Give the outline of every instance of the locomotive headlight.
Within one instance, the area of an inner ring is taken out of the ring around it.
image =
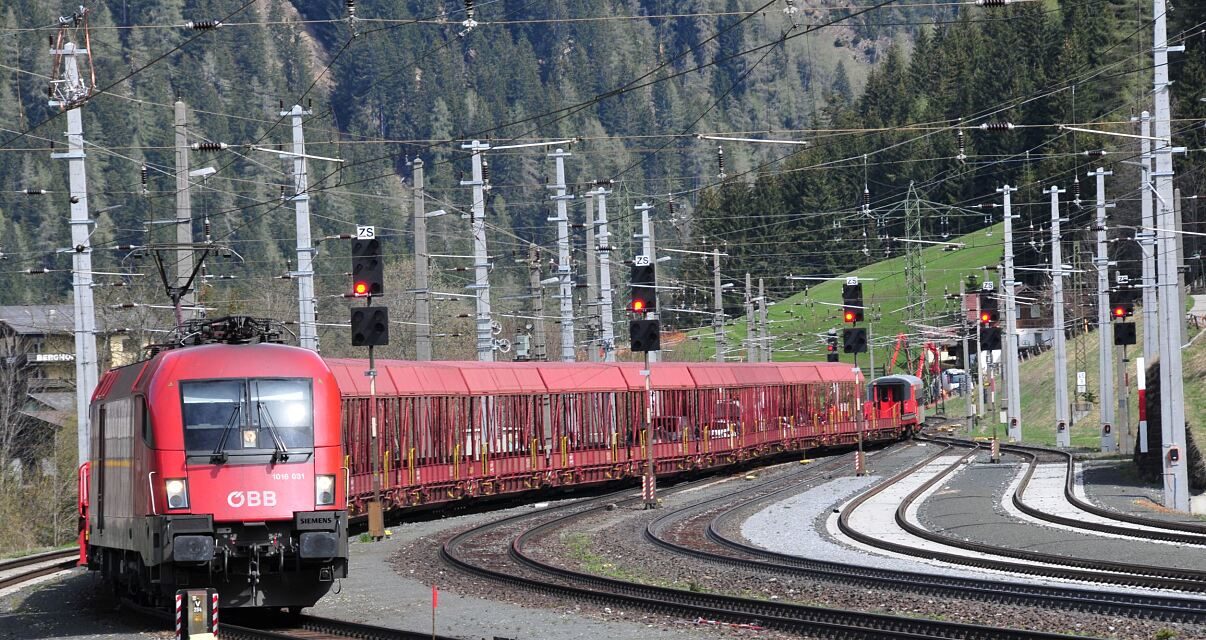
[[[168,509],[186,509],[189,505],[187,486],[187,481],[184,479],[168,479],[164,481],[167,498]]]
[[[323,506],[333,505],[335,501],[335,476],[331,475],[316,475],[316,505]]]

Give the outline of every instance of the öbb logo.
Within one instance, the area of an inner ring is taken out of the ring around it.
[[[266,506],[267,507],[273,507],[277,505],[277,498],[275,492],[271,491],[235,491],[228,494],[227,499],[228,505],[233,508]]]

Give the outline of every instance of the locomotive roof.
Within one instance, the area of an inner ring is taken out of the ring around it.
[[[885,376],[877,378],[871,383],[877,385],[881,383],[894,384],[904,383],[913,386],[922,386],[922,380],[916,376],[905,374],[896,374],[898,375]]]
[[[165,372],[179,379],[304,376],[325,371],[322,361],[314,352],[296,347],[267,343],[241,345],[213,344],[163,351],[149,359],[110,370],[103,375],[94,393],[93,400],[102,400],[111,395],[122,396],[145,391],[147,387],[160,373]]]
[[[609,363],[514,362],[483,363],[474,361],[438,361],[426,362],[377,360],[377,394],[385,396],[453,395],[498,395],[540,393],[603,392],[638,391],[644,389],[643,364],[631,362]],[[853,382],[857,380],[850,366],[825,363],[768,363],[762,364],[669,362],[652,364],[651,383],[657,390],[797,384],[812,382]],[[327,359],[327,363],[334,373],[344,396],[368,396],[369,380],[364,374],[368,361],[361,359]]]

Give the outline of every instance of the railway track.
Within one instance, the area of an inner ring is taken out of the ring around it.
[[[721,534],[729,520],[753,505],[769,503],[798,489],[791,485],[769,492],[754,488],[695,504],[659,517],[646,526],[644,536],[651,543],[678,554],[749,571],[824,580],[865,588],[897,589],[934,597],[971,599],[989,603],[1030,606],[1106,615],[1119,615],[1162,622],[1206,623],[1206,601],[1139,594],[1132,595],[1070,587],[1051,587],[1000,580],[953,577],[919,572],[876,568],[778,553],[733,540]],[[708,521],[706,536],[713,543],[742,557],[712,552],[667,540],[664,533],[674,522],[718,509],[725,509]],[[736,502],[740,505],[731,509],[724,506]]]
[[[1018,445],[1002,445],[1001,450],[1021,457],[1028,462],[1028,469],[1012,499],[1014,506],[1029,516],[1056,524],[1121,536],[1202,546],[1206,546],[1206,525],[1148,518],[1106,509],[1080,498],[1075,491],[1075,458],[1071,453],[1047,448]],[[1037,467],[1040,455],[1054,455],[1064,459],[1066,466],[1064,497],[1076,508],[1099,517],[1142,527],[1138,528],[1077,519],[1050,513],[1032,507],[1024,501],[1024,493]],[[959,446],[974,446],[975,443],[954,438],[932,437],[931,440]]]
[[[408,631],[313,616],[304,615],[297,617],[263,625],[245,626],[230,624],[220,624],[220,637],[224,640],[425,640],[455,640],[454,638],[418,632]]]
[[[1015,549],[964,540],[925,529],[908,521],[906,513],[910,505],[957,467],[961,461],[951,465],[944,471],[937,474],[902,500],[895,513],[896,524],[914,536],[949,547],[981,554],[972,556],[896,543],[857,531],[849,523],[850,515],[868,501],[894,484],[912,475],[918,470],[949,451],[954,445],[947,444],[946,448],[921,463],[891,478],[853,500],[843,509],[838,521],[839,528],[844,534],[861,543],[896,553],[972,567],[1041,577],[1111,585],[1197,593],[1206,592],[1206,572],[1151,567],[1117,562],[1086,560],[1059,555]],[[1022,563],[1000,558],[1009,558],[1027,561]]]
[[[79,552],[75,548],[26,556],[10,560],[0,561],[0,574],[28,567],[30,568],[0,578],[0,589],[8,588],[39,577],[70,569],[76,566]]]
[[[510,567],[503,569],[494,562],[475,562],[461,554],[475,541],[521,523],[534,514],[520,514],[482,525],[461,533],[447,541],[441,549],[441,557],[451,565],[469,573],[507,584],[561,597],[575,598],[612,606],[621,606],[681,617],[713,619],[736,624],[748,624],[828,638],[859,639],[918,638],[953,638],[985,640],[1066,638],[1070,636],[844,610],[746,598],[634,583],[580,572],[548,564],[525,553],[525,547],[534,539],[605,509],[617,494],[590,501],[561,507],[543,513],[552,519],[524,530],[510,541],[508,557],[532,575],[520,575]],[[624,498],[619,504],[635,503],[637,498]]]

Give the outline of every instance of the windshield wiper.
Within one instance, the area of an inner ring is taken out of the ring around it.
[[[223,463],[227,461],[229,456],[224,450],[225,445],[229,434],[235,423],[235,419],[238,414],[240,409],[240,405],[235,405],[227,421],[217,445],[211,454],[210,463]]]
[[[271,460],[275,463],[278,459],[282,462],[287,462],[289,458],[289,450],[278,433],[274,425],[270,412],[266,410],[262,401],[257,400],[257,409],[269,430],[271,436],[274,442],[275,451]]]

